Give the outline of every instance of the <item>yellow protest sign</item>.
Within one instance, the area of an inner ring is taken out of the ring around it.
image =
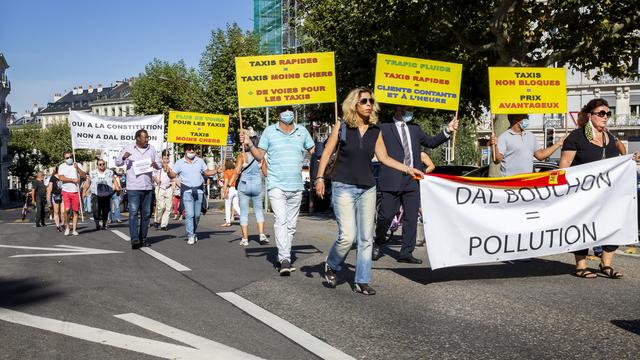
[[[243,57],[236,57],[236,75],[239,107],[244,108],[336,102],[335,60],[333,51],[323,53],[305,53]]]
[[[450,110],[458,110],[462,68],[461,64],[382,54],[377,54],[375,88],[376,101],[383,103]]]
[[[566,70],[562,68],[505,67],[489,67],[489,74],[491,113],[496,114],[518,114],[565,113],[567,109]]]
[[[167,142],[196,144],[214,146],[223,146],[227,145],[227,137],[229,121],[229,116],[225,115],[174,111],[169,112]]]

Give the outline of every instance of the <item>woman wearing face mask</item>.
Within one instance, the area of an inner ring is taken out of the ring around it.
[[[185,215],[185,227],[187,235],[187,245],[194,245],[198,239],[196,233],[199,220],[202,208],[202,202],[206,201],[202,187],[204,180],[203,176],[213,176],[218,173],[220,169],[212,170],[208,170],[207,166],[204,160],[196,156],[194,145],[188,144],[184,146],[185,152],[185,156],[176,162],[172,168],[168,163],[163,163],[163,169],[171,179],[179,177],[181,186],[181,198],[183,202]]]
[[[491,135],[490,145],[495,145],[497,142],[497,150],[495,163],[500,163],[501,176],[508,176],[533,172],[533,157],[540,161],[549,157],[562,146],[564,136],[560,138],[558,142],[547,148],[542,149],[533,132],[525,130],[529,127],[529,120],[527,114],[511,114],[507,116],[511,126],[496,140],[495,135]]]
[[[338,236],[327,257],[324,268],[326,284],[334,288],[337,283],[337,273],[341,268],[354,241],[357,241],[357,259],[354,291],[367,295],[373,295],[377,292],[370,286],[371,278],[372,246],[374,235],[374,225],[376,198],[376,187],[371,165],[373,155],[384,165],[404,173],[412,179],[424,175],[421,171],[401,163],[388,156],[380,129],[377,125],[379,108],[375,101],[371,90],[364,88],[358,88],[351,91],[342,104],[343,120],[346,125],[346,140],[340,145],[338,157],[332,176],[332,200],[338,226]],[[341,124],[337,121],[328,140],[319,164],[318,175],[315,181],[316,194],[323,199],[325,191],[323,174],[331,156],[338,143]]]
[[[620,155],[614,136],[606,128],[607,122],[611,114],[607,101],[603,99],[593,99],[582,108],[578,116],[578,129],[572,131],[565,140],[562,149],[560,164],[560,168],[583,164],[607,158],[615,157]],[[619,279],[623,277],[622,273],[616,271],[612,266],[612,262],[617,246],[605,245],[602,249],[601,261],[599,265],[600,272],[605,276],[612,279]],[[586,257],[588,253],[588,248],[574,252],[576,263],[576,270],[575,275],[582,278],[597,278],[596,274],[587,269]]]

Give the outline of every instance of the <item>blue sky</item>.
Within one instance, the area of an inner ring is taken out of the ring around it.
[[[59,0],[12,0],[1,2],[0,49],[11,67],[6,71],[13,87],[7,99],[18,117],[35,103],[42,107],[52,100],[53,94],[81,85],[86,89],[90,84],[95,87],[100,83],[106,86],[127,77],[136,76],[144,70],[144,66],[156,58],[172,62],[183,59],[188,66],[196,67],[213,30],[225,27],[227,23],[237,22],[244,30],[252,30],[253,0],[183,0],[179,1],[161,0],[109,0],[103,1]]]

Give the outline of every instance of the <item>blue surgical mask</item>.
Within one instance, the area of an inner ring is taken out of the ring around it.
[[[293,112],[293,111],[288,110],[281,113],[280,114],[280,121],[281,121],[286,124],[290,124],[293,123],[295,116]]]
[[[73,163],[73,159],[71,158],[67,158],[69,159],[65,159],[65,163],[69,165],[72,165]]]
[[[402,117],[405,122],[409,122],[413,120],[413,112],[411,111],[405,111]]]
[[[185,154],[187,155],[187,158],[191,159],[191,160],[195,158],[196,156],[196,154],[192,152],[190,153]]]
[[[529,124],[529,120],[530,119],[526,118],[521,121],[520,126],[523,130],[524,129],[528,128]]]

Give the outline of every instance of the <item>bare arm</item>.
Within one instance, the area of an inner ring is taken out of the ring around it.
[[[625,155],[627,154],[627,150],[623,142],[617,139],[616,140],[616,147],[621,155]]]
[[[229,182],[231,183],[235,183],[235,182],[239,176],[242,170],[242,167],[244,163],[244,156],[245,155],[241,154],[237,157],[235,168],[231,178]]]
[[[51,179],[50,180],[50,181],[48,185],[47,184],[46,194],[46,198],[48,203],[52,202],[51,201],[51,196],[53,185],[53,183]]]
[[[265,160],[263,160],[261,164],[261,170],[264,177],[268,176],[267,175],[267,165]]]
[[[112,178],[112,180],[114,191],[119,191],[120,189],[119,184],[115,175],[113,175]]]
[[[399,171],[415,177],[421,177],[425,174],[419,170],[408,166],[403,164],[388,156],[384,142],[382,138],[382,134],[380,133],[376,142],[375,149],[375,154],[377,158],[380,162],[386,166],[390,167]]]
[[[427,154],[423,152],[421,152],[421,160],[422,162],[426,167],[425,173],[430,173],[435,169],[435,165]]]
[[[575,150],[570,150],[572,151],[566,150],[568,151],[562,151],[561,153],[561,157],[559,167],[562,169],[569,167],[575,158],[576,152]]]
[[[551,156],[554,152],[562,147],[563,143],[565,137],[564,136],[559,139],[559,141],[550,146],[546,148],[537,150],[538,151],[534,152],[534,156],[537,160],[541,161]]]

